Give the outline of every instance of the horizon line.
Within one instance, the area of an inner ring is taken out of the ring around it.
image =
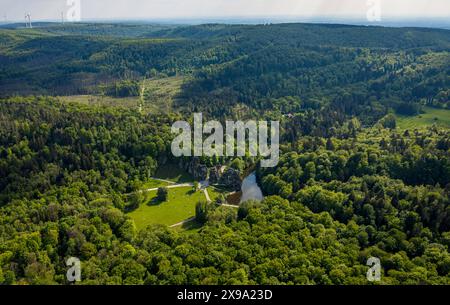
[[[343,20],[347,19],[364,21],[369,22],[365,17],[358,14],[352,15],[330,15],[324,14],[326,15],[237,15],[219,16],[221,15],[213,16],[209,15],[189,16],[169,16],[129,17],[121,17],[99,18],[82,18],[80,22],[101,21],[140,21],[163,20],[180,20],[223,19],[225,20],[230,19],[271,19],[269,18],[278,19],[294,19],[298,18],[309,19],[320,19]],[[383,20],[387,20],[391,21],[392,19],[403,20],[447,20],[450,24],[450,15],[418,16],[420,15],[387,15],[385,14],[379,22],[383,22]],[[54,18],[50,19],[46,18],[35,19],[35,22],[57,22],[62,20],[59,18]],[[21,19],[14,19],[6,21],[9,23],[19,23],[24,21]],[[376,21],[371,23],[377,23]]]

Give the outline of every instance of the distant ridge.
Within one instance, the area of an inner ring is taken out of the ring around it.
[[[342,24],[360,26],[406,27],[435,28],[450,29],[450,18],[402,18],[388,17],[379,22],[369,22],[365,19],[348,17],[337,18],[323,17],[313,17],[315,18],[282,16],[269,17],[240,17],[214,17],[192,18],[176,18],[172,19],[166,18],[138,19],[98,19],[84,20],[78,24],[88,24],[92,23],[99,24],[115,24],[146,25],[150,24],[157,25],[194,25],[209,24],[213,23],[218,24],[246,24],[250,25],[259,24],[301,23],[316,24]],[[44,20],[35,22],[35,26],[42,27],[51,26],[57,24],[61,24],[60,20]],[[18,22],[4,23],[0,23],[0,28],[19,28],[24,27],[24,23],[20,21]]]

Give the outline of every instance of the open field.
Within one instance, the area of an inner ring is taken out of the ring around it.
[[[141,112],[145,113],[168,113],[173,109],[172,105],[177,96],[181,91],[181,86],[185,81],[185,77],[171,77],[150,79],[146,79],[141,82],[141,90],[143,91]],[[91,106],[114,107],[122,107],[139,109],[139,107],[141,96],[118,98],[100,95],[74,95],[72,96],[59,96],[60,100],[64,102],[73,102]]]
[[[155,179],[150,179],[145,183],[143,184],[142,189],[147,190],[145,189],[150,189],[155,188],[162,187],[170,185],[168,182]]]
[[[173,107],[173,103],[181,91],[181,85],[185,82],[185,78],[177,76],[177,77],[158,78],[152,79],[147,79],[142,82],[144,104],[144,108],[152,112],[163,112],[167,113],[171,111]]]
[[[191,187],[173,188],[169,190],[169,197],[167,202],[163,202],[161,203],[156,201],[156,191],[149,192],[148,201],[143,203],[138,209],[128,214],[135,222],[136,225],[139,230],[145,228],[146,226],[154,224],[171,225],[178,223],[195,216],[195,207],[197,202],[206,200],[203,192],[193,192]]]
[[[71,102],[78,103],[86,105],[94,106],[115,107],[137,108],[139,100],[140,98],[136,97],[116,98],[112,97],[96,95],[77,95],[73,96],[60,96],[59,99],[64,102]]]
[[[400,129],[412,129],[421,128],[435,124],[440,127],[450,128],[450,110],[443,109],[439,109],[428,107],[424,108],[425,113],[420,115],[411,117],[407,116],[399,116],[397,119],[397,124]]]

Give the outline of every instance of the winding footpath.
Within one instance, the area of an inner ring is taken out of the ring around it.
[[[192,187],[195,185],[192,183],[184,183],[182,184],[177,184],[166,186],[161,186],[164,187],[165,187],[169,189],[185,187]],[[146,192],[157,191],[160,187],[156,187],[158,188],[152,188],[144,190],[139,191],[141,192]]]
[[[190,218],[188,219],[178,223],[170,226],[170,228],[172,228],[184,225],[185,224],[195,220],[195,217]]]
[[[204,191],[205,196],[208,203],[211,203],[212,201],[207,190],[207,188],[205,188]]]
[[[239,206],[235,205],[225,204],[218,204],[221,206],[233,208],[239,209]]]

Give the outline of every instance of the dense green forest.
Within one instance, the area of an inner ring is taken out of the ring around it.
[[[101,24],[56,25],[49,23],[33,29],[2,28],[0,34],[0,284],[66,284],[66,258],[77,257],[82,261],[82,284],[370,284],[366,278],[368,257],[379,257],[383,267],[381,284],[450,284],[450,129],[448,125],[450,81],[450,31],[414,28],[393,28],[303,24],[174,26]],[[235,209],[213,203],[198,202],[195,227],[172,228],[155,224],[139,231],[129,212],[143,205],[146,199],[141,190],[163,165],[183,163],[171,155],[172,123],[181,119],[191,120],[193,111],[203,112],[208,118],[276,119],[281,121],[281,157],[278,167],[263,169],[254,158],[202,158],[201,162],[209,166],[226,164],[242,173],[253,167],[265,198],[262,202],[248,201]],[[430,107],[443,114],[431,124],[414,128],[398,128],[399,117],[418,118]],[[87,103],[66,96],[88,95]],[[161,99],[165,110],[158,109]]]
[[[347,114],[363,117],[367,123],[373,123],[386,114],[388,108],[392,108],[402,114],[418,114],[420,104],[448,108],[450,31],[413,28],[393,29],[336,25],[317,25],[289,24],[258,26],[207,25],[186,27],[121,26],[87,25],[74,26],[51,26],[33,30],[7,29],[0,30],[0,91],[3,96],[18,94],[42,94],[61,95],[99,93],[102,85],[113,83],[118,80],[148,77],[183,75],[194,76],[183,87],[178,106],[193,110],[200,109],[216,116],[231,115],[233,106],[241,104],[259,111],[274,109],[285,113],[337,103]],[[125,35],[133,30],[138,36],[116,37],[123,31]],[[294,97],[287,107],[279,99]],[[113,32],[116,26],[118,35],[107,34]]]

